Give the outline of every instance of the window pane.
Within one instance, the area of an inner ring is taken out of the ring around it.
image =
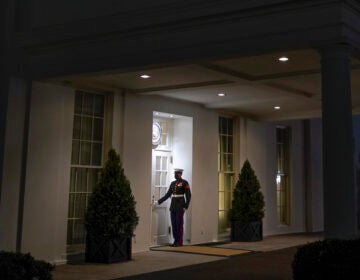
[[[232,136],[228,136],[227,141],[227,152],[232,153],[233,151],[233,138]]]
[[[89,165],[90,163],[91,148],[91,144],[90,142],[86,142],[82,141],[80,146],[81,150],[81,157],[80,164],[83,165]]]
[[[162,133],[163,133],[167,134],[168,130],[168,127],[167,122],[161,122],[160,125],[161,123]]]
[[[223,211],[219,211],[219,230],[222,231],[226,229],[226,219],[225,212]]]
[[[160,190],[160,196],[162,197],[166,194],[167,190],[167,187],[161,187]]]
[[[165,156],[166,157],[162,157],[162,170],[167,170],[167,157]]]
[[[153,196],[154,200],[159,200],[161,198],[160,195],[160,188],[156,187],[155,186],[154,193],[154,198]]]
[[[162,179],[161,184],[162,186],[166,186],[167,172],[162,172]]]
[[[73,220],[68,220],[67,231],[67,244],[73,244]]]
[[[70,192],[74,192],[75,191],[76,175],[76,169],[72,167],[71,169],[70,176]]]
[[[219,191],[224,191],[225,188],[224,183],[224,173],[219,173]]]
[[[81,125],[81,117],[75,115],[74,117],[73,134],[73,139],[80,139]]]
[[[224,184],[225,188],[223,189],[228,192],[232,191],[233,183],[233,174],[224,174],[224,178],[225,182]]]
[[[77,177],[76,192],[86,192],[87,188],[87,172],[85,168],[77,168]]]
[[[228,128],[227,126],[228,130],[228,134],[230,135],[233,135],[233,119],[229,118],[227,118],[228,122]]]
[[[155,170],[160,170],[160,166],[161,158],[160,156],[156,156],[156,161]]]
[[[92,169],[88,169],[88,177],[89,175],[88,184],[88,192],[91,193],[96,185],[96,183],[97,183],[100,170],[95,168],[90,168]]]
[[[73,240],[73,244],[77,244],[84,243],[85,237],[85,232],[84,223],[82,219],[76,219],[75,221],[74,219],[74,223]]]
[[[77,92],[75,96],[75,114],[81,114],[82,112],[82,106],[83,94],[81,92]]]
[[[227,122],[227,118],[220,118],[220,129],[219,133],[222,134],[228,134]]]
[[[83,104],[83,109],[82,113],[85,115],[93,115],[93,95],[91,94],[86,94],[84,95]]]
[[[224,192],[219,192],[219,210],[223,210],[225,209],[224,196]]]
[[[227,160],[226,167],[226,171],[232,171],[233,169],[233,156],[232,154],[228,154],[226,158]]]
[[[224,209],[228,210],[229,209],[231,208],[231,193],[229,192],[225,192],[224,195]]]
[[[103,119],[99,119],[95,118],[94,121],[93,138],[94,141],[102,141],[103,135]]]
[[[72,145],[72,156],[71,163],[74,164],[78,164],[79,162],[80,143],[81,142],[77,140],[73,140]]]
[[[164,146],[167,146],[167,134],[162,134],[161,137],[161,143],[160,144]]]
[[[223,153],[228,152],[227,147],[227,136],[221,136],[220,152]]]
[[[102,153],[102,144],[100,143],[93,143],[92,146],[92,165],[96,166],[100,166],[101,165]]]
[[[225,154],[221,154],[220,164],[221,168],[220,170],[222,171],[226,171],[226,156]]]
[[[87,195],[82,193],[78,194],[75,195],[75,217],[78,218],[82,218],[84,216],[86,205],[86,197]]]
[[[74,209],[75,195],[71,193],[69,197],[69,202],[68,217],[74,217]]]
[[[82,122],[81,139],[84,140],[91,140],[92,132],[92,118],[90,117],[84,117],[82,118]]]
[[[156,186],[160,186],[160,182],[161,172],[160,171],[156,171],[155,174],[155,184]]]
[[[94,116],[103,117],[104,115],[104,96],[102,95],[94,95]]]

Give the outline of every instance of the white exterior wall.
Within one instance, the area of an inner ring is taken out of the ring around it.
[[[24,211],[22,252],[30,252],[36,258],[52,261],[59,263],[63,262],[66,254],[67,217],[70,175],[70,168],[74,106],[74,89],[34,82],[32,90],[30,120],[30,130],[29,134]]]
[[[184,169],[183,178],[187,180],[191,188],[192,186],[192,171],[193,163],[192,159],[193,151],[193,119],[189,117],[175,118],[173,124],[173,168],[180,168]],[[184,241],[191,240],[191,211],[192,207],[186,210],[186,214],[184,216],[184,230],[183,239]],[[192,204],[190,200],[190,205]]]
[[[295,121],[272,123],[262,123],[243,119],[240,123],[240,149],[241,161],[240,170],[246,158],[248,158],[259,180],[265,200],[265,216],[263,220],[263,231],[264,235],[270,235],[301,232],[305,231],[305,224],[304,215],[305,211],[304,204],[303,151],[303,134],[301,121]],[[285,125],[291,127],[291,153],[290,157],[291,171],[291,223],[289,226],[279,225],[278,221],[276,203],[276,183],[275,181],[277,169],[276,164],[276,125]]]
[[[218,206],[217,150],[218,116],[216,112],[188,103],[184,103],[154,96],[137,96],[127,95],[125,106],[124,154],[123,158],[125,171],[132,184],[132,189],[138,204],[137,208],[140,219],[140,223],[136,231],[136,242],[133,247],[135,251],[147,250],[150,239],[150,211],[151,155],[151,124],[153,111],[165,112],[193,117],[194,127],[192,190],[193,197],[190,209],[191,217],[191,232],[190,237],[193,244],[217,240]],[[265,199],[264,235],[268,235],[305,232],[305,204],[303,142],[303,121],[292,121],[272,123],[263,123],[241,118],[239,124],[239,157],[240,169],[245,159],[249,159],[259,179]],[[276,125],[283,125],[291,127],[291,222],[289,226],[279,225],[276,204],[276,186],[275,181],[276,171]],[[316,152],[312,152],[312,182],[314,186],[312,190],[312,215],[314,231],[322,230],[322,177],[317,170],[321,170],[321,160],[319,156],[321,145],[318,127],[312,127],[313,131],[312,143]]]
[[[124,95],[121,91],[118,91],[114,92],[114,95],[112,107],[113,111],[112,112],[112,116],[109,117],[112,121],[111,127],[112,131],[111,135],[112,135],[111,139],[105,139],[106,141],[111,143],[112,148],[114,148],[118,153],[122,154],[123,152],[123,143],[124,109]]]
[[[311,215],[312,219],[311,223],[312,227],[311,230],[315,232],[324,230],[323,197],[323,177],[322,154],[322,130],[321,119],[313,119],[310,123],[311,147],[311,154],[310,181],[310,185],[311,191],[310,196],[311,202]]]
[[[190,237],[193,244],[215,240],[217,235],[218,212],[217,214],[218,197],[217,154],[218,115],[213,111],[207,110],[198,105],[152,96],[139,96],[128,94],[125,100],[124,147],[122,157],[125,173],[131,183],[131,188],[137,202],[137,210],[140,220],[135,232],[136,236],[133,245],[133,252],[148,250],[150,243],[151,205],[151,185],[152,127],[153,111],[166,112],[180,115],[193,117],[193,154],[192,183],[191,187],[192,199],[189,209],[191,213]]]
[[[218,159],[217,155],[218,143],[218,113],[195,104],[154,96],[146,96],[127,94],[116,93],[114,97],[112,132],[112,145],[120,151],[126,177],[130,180],[133,194],[137,203],[136,207],[140,220],[135,232],[136,236],[133,241],[133,252],[147,251],[151,242],[150,230],[151,222],[151,189],[152,127],[153,111],[166,112],[192,118],[192,132],[187,136],[193,139],[181,148],[192,157],[192,163],[180,163],[185,170],[184,178],[189,179],[192,192],[192,199],[188,213],[188,236],[192,244],[216,241],[218,233]],[[27,166],[22,247],[22,252],[30,252],[37,258],[61,263],[66,256],[66,238],[73,117],[74,105],[74,90],[60,86],[38,83],[34,83],[32,92]],[[303,134],[302,121],[294,121],[274,123],[263,123],[241,118],[239,124],[239,156],[237,160],[240,168],[245,159],[249,159],[259,179],[265,199],[264,235],[301,232],[305,231],[305,212],[303,167]],[[279,226],[276,209],[276,187],[275,183],[276,165],[276,128],[277,124],[292,126],[291,164],[291,201],[292,205],[290,226]],[[321,143],[319,122],[311,121],[312,165],[312,215],[314,230],[322,230],[322,177],[318,175],[321,170]],[[189,120],[180,119],[174,122],[174,141],[191,129]],[[11,195],[13,202],[18,195],[16,188]],[[9,132],[6,137],[12,137],[16,146],[16,137]],[[16,215],[17,205],[12,206],[12,215]],[[17,102],[15,94],[12,102]],[[11,242],[15,242],[14,236]]]

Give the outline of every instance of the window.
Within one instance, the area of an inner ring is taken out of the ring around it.
[[[225,232],[230,227],[229,214],[229,210],[231,209],[232,195],[234,183],[234,146],[233,119],[226,117],[219,117],[219,129],[218,152],[218,161],[219,183],[219,211],[218,215],[219,221],[219,233]]]
[[[170,151],[172,148],[171,138],[171,134],[172,120],[163,118],[157,118],[153,120],[161,127],[160,132],[161,130],[160,140],[158,145],[157,146],[153,146],[153,148],[155,148],[158,150],[165,150]]]
[[[104,111],[105,97],[102,95],[77,91],[75,97],[75,108],[73,128],[72,153],[71,161],[70,186],[68,216],[67,241],[67,245],[82,244],[85,242],[84,214],[86,209],[89,197],[97,181],[102,164],[104,124]]]
[[[291,132],[290,128],[286,127],[277,127],[276,130],[277,156],[277,169],[276,180],[277,202],[277,210],[279,222],[282,225],[290,225],[290,207],[291,209],[290,200],[290,176],[289,172],[290,154],[290,136]]]

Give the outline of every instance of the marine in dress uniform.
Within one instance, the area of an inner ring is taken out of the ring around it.
[[[170,212],[171,216],[172,230],[174,241],[173,246],[183,246],[183,219],[185,210],[183,209],[188,209],[191,198],[190,184],[186,180],[182,179],[182,175],[183,169],[175,169],[174,176],[176,180],[172,181],[169,188],[167,192],[163,197],[158,200],[158,204],[160,204],[166,200],[171,196]]]

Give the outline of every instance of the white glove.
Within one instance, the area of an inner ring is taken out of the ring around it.
[[[153,206],[155,206],[159,205],[158,201],[156,199],[153,203]]]

